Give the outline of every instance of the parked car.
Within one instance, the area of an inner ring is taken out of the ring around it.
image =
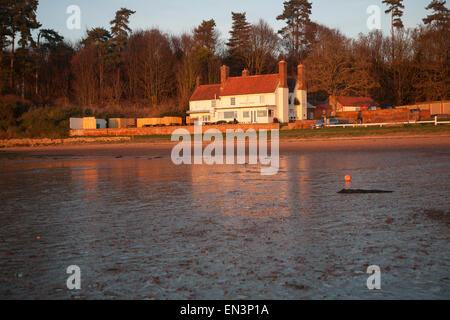
[[[317,121],[313,124],[312,125],[312,129],[317,129],[324,128],[325,126],[324,120],[322,119]],[[331,119],[327,119],[327,123],[330,125],[336,125],[340,124],[339,120],[334,118],[329,118]]]

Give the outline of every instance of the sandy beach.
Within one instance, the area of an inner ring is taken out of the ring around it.
[[[446,134],[434,135],[376,136],[348,137],[328,138],[306,139],[284,139],[280,140],[280,153],[291,152],[353,151],[364,150],[380,151],[384,150],[419,149],[417,150],[450,148],[450,135]],[[170,156],[170,150],[178,143],[157,141],[151,142],[127,142],[118,143],[102,143],[76,144],[65,144],[46,146],[22,147],[13,147],[0,149],[0,159],[5,160],[21,159],[30,157],[49,158],[88,157],[129,157],[152,156]]]

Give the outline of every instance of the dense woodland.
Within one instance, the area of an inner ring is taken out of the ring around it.
[[[203,84],[220,82],[220,65],[227,64],[231,69],[231,75],[239,75],[244,67],[252,74],[277,73],[277,62],[281,59],[288,61],[289,71],[294,76],[298,62],[304,63],[307,71],[309,98],[313,104],[324,102],[329,95],[347,95],[370,96],[385,106],[446,99],[450,98],[449,82],[450,12],[444,0],[430,0],[422,23],[415,30],[403,27],[404,0],[384,0],[386,13],[392,17],[392,30],[390,36],[377,31],[359,35],[356,39],[348,38],[340,32],[310,20],[312,6],[309,0],[287,0],[275,19],[286,22],[281,30],[274,30],[268,21],[248,22],[245,13],[231,12],[232,28],[228,35],[220,35],[213,20],[204,20],[189,33],[180,35],[168,34],[156,28],[147,30],[130,30],[129,23],[135,12],[125,8],[118,10],[107,28],[96,27],[88,30],[84,38],[75,44],[68,43],[56,30],[45,29],[44,22],[37,21],[38,0],[0,0],[0,92],[2,96],[0,108],[0,131],[3,136],[30,135],[48,135],[56,125],[63,132],[68,116],[84,114],[128,116],[182,113],[188,109],[188,100],[196,85],[196,79],[199,75]],[[53,120],[46,131],[41,122],[44,118]]]

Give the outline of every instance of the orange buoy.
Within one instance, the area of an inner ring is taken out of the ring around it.
[[[346,175],[345,177],[345,181],[348,182],[350,182],[352,179],[351,175]]]

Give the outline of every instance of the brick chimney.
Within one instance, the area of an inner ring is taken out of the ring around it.
[[[230,70],[228,66],[224,65],[220,68],[221,72],[221,82],[222,86],[223,86],[229,77]]]
[[[249,75],[249,70],[245,68],[242,72],[242,77],[248,77]]]
[[[300,90],[307,90],[306,81],[305,72],[303,64],[300,63],[298,66],[298,78],[297,80],[299,85],[298,88]]]
[[[201,84],[201,77],[199,74],[196,79],[196,87],[198,88]]]
[[[336,96],[330,95],[329,98],[329,105],[330,105],[334,108],[336,108],[337,104],[337,101]]]
[[[280,88],[288,88],[287,75],[287,65],[286,61],[283,60],[279,62],[279,70],[280,84]]]
[[[280,122],[285,123],[289,122],[289,93],[287,77],[287,63],[283,60],[279,62],[279,78],[280,84],[277,90],[277,103],[276,101],[277,109],[277,117]]]
[[[332,116],[335,116],[337,111],[337,104],[338,106],[337,98],[336,96],[330,95],[329,100],[329,105],[331,105],[332,109]]]

